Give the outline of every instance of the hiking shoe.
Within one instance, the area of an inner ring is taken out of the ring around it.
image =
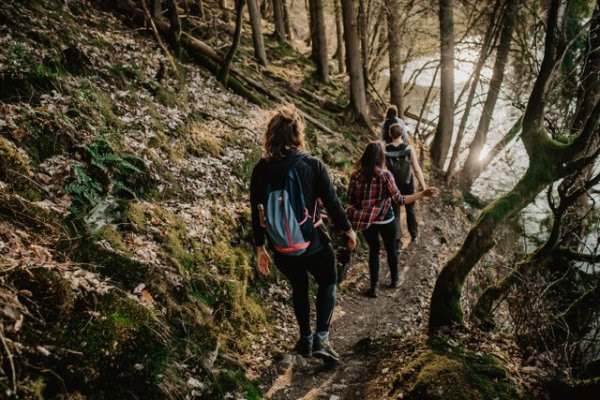
[[[321,359],[327,363],[334,364],[339,362],[339,356],[337,352],[332,348],[329,338],[321,339],[316,335],[313,345],[312,352],[313,356]]]
[[[294,351],[300,355],[304,357],[309,357],[312,355],[313,343],[313,335],[311,335],[307,337],[302,337],[299,339],[294,347]]]
[[[365,293],[366,296],[372,298],[377,298],[378,296],[378,290],[377,286],[373,286],[369,288]]]

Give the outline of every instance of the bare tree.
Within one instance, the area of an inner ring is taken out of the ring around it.
[[[401,55],[402,29],[400,25],[400,4],[399,0],[386,0],[386,14],[388,34],[388,49],[389,59],[390,81],[390,102],[398,108],[398,112],[401,119],[404,115],[404,88],[402,76],[403,72]]]
[[[236,0],[235,6],[236,12],[236,21],[234,34],[233,36],[232,43],[224,60],[222,68],[219,74],[219,78],[224,85],[227,85],[229,78],[230,67],[240,42],[242,26],[243,22],[243,13],[245,2],[245,0]]]
[[[363,123],[368,124],[368,109],[362,63],[360,52],[360,42],[358,34],[356,13],[354,1],[350,0],[341,0],[344,29],[344,38],[346,53],[346,62],[347,68],[350,78],[350,109],[355,118],[362,120]]]
[[[181,57],[181,23],[179,17],[179,11],[177,5],[176,0],[168,0],[167,3],[170,25],[169,38],[169,42],[174,52],[176,57]]]
[[[312,43],[312,55],[316,65],[318,78],[323,82],[327,82],[329,78],[328,50],[326,29],[323,5],[323,0],[309,0],[310,14],[310,24]]]
[[[343,28],[343,24],[341,11],[340,4],[340,0],[334,0],[334,7],[336,26],[336,32],[337,44],[336,51],[334,56],[337,58],[338,64],[338,73],[344,73],[344,59]]]
[[[497,25],[496,21],[500,7],[504,0],[496,0],[494,7],[489,17],[489,23],[481,47],[480,53],[468,83],[465,87],[469,86],[469,92],[457,133],[451,156],[446,174],[446,182],[449,183],[452,178],[459,154],[463,136],[466,129],[467,122],[471,111],[477,90],[480,81],[481,71],[489,55],[490,50],[493,46],[493,41]]]
[[[431,159],[434,166],[442,169],[446,160],[450,147],[453,135],[454,115],[454,32],[453,9],[453,0],[439,0],[440,45],[441,53],[441,69],[440,108],[438,124],[434,138],[431,147]]]
[[[263,65],[267,66],[267,58],[265,50],[261,24],[261,17],[259,8],[257,6],[256,0],[247,0],[250,19],[252,29],[252,33],[254,48],[254,53],[257,60]]]
[[[489,204],[481,213],[476,223],[471,229],[461,247],[446,264],[438,276],[431,299],[429,325],[430,331],[435,331],[444,326],[462,322],[463,316],[460,301],[463,285],[470,272],[484,254],[494,246],[494,234],[501,223],[521,210],[528,204],[548,185],[587,165],[595,159],[599,151],[598,146],[590,146],[594,139],[599,136],[598,123],[600,116],[600,103],[596,103],[582,130],[575,135],[569,144],[557,142],[547,132],[544,123],[546,100],[554,80],[556,69],[562,59],[564,49],[558,39],[561,35],[559,15],[564,15],[561,8],[563,2],[559,0],[552,0],[547,19],[543,61],[528,100],[526,110],[522,120],[522,129],[521,138],[529,158],[529,165],[525,173],[512,189]]]
[[[275,35],[277,40],[282,41],[286,41],[286,36],[284,16],[283,8],[282,3],[283,0],[272,0],[273,14],[274,18],[275,30]]]
[[[486,99],[475,135],[469,147],[469,152],[462,169],[460,178],[461,188],[465,191],[469,190],[476,176],[480,174],[481,163],[480,162],[480,155],[487,138],[488,131],[503,80],[511,44],[512,36],[519,7],[520,0],[508,1],[506,12],[504,16],[502,29],[491,81]]]

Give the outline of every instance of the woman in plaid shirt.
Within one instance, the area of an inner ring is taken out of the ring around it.
[[[348,216],[354,229],[362,231],[369,247],[369,266],[371,285],[366,295],[370,297],[377,297],[379,274],[379,236],[381,236],[386,250],[391,278],[391,287],[396,288],[399,284],[395,217],[392,208],[392,202],[400,205],[409,204],[422,199],[437,195],[437,188],[428,188],[414,194],[403,196],[398,189],[391,174],[385,167],[385,150],[381,141],[375,141],[368,144],[363,154],[357,163],[351,176],[348,191],[348,198],[349,206],[347,210]]]

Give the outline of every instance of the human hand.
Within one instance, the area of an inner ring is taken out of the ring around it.
[[[346,236],[348,236],[349,240],[348,241],[348,245],[347,245],[349,249],[353,249],[356,247],[357,243],[357,237],[355,231],[351,229],[350,231],[345,232]]]
[[[257,269],[263,276],[267,276],[270,272],[269,268],[270,258],[264,247],[265,246],[261,246],[256,248]]]
[[[438,195],[439,191],[436,187],[427,187],[422,191],[423,195],[424,198],[435,197]]]

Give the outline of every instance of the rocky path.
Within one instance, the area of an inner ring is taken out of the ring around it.
[[[318,359],[305,359],[287,352],[263,375],[269,384],[264,387],[266,399],[328,399],[332,400],[361,398],[363,384],[369,380],[380,356],[374,339],[387,334],[410,335],[424,330],[427,322],[428,304],[438,270],[456,243],[456,238],[462,237],[463,228],[453,209],[443,205],[441,200],[437,199],[420,205],[421,233],[417,242],[404,248],[399,260],[403,278],[401,286],[396,289],[388,289],[389,271],[382,256],[382,278],[380,294],[377,299],[367,298],[362,294],[368,285],[368,268],[365,261],[366,250],[359,250],[355,255],[349,275],[338,293],[338,302],[332,326],[332,343],[341,356],[341,364],[328,370]]]

